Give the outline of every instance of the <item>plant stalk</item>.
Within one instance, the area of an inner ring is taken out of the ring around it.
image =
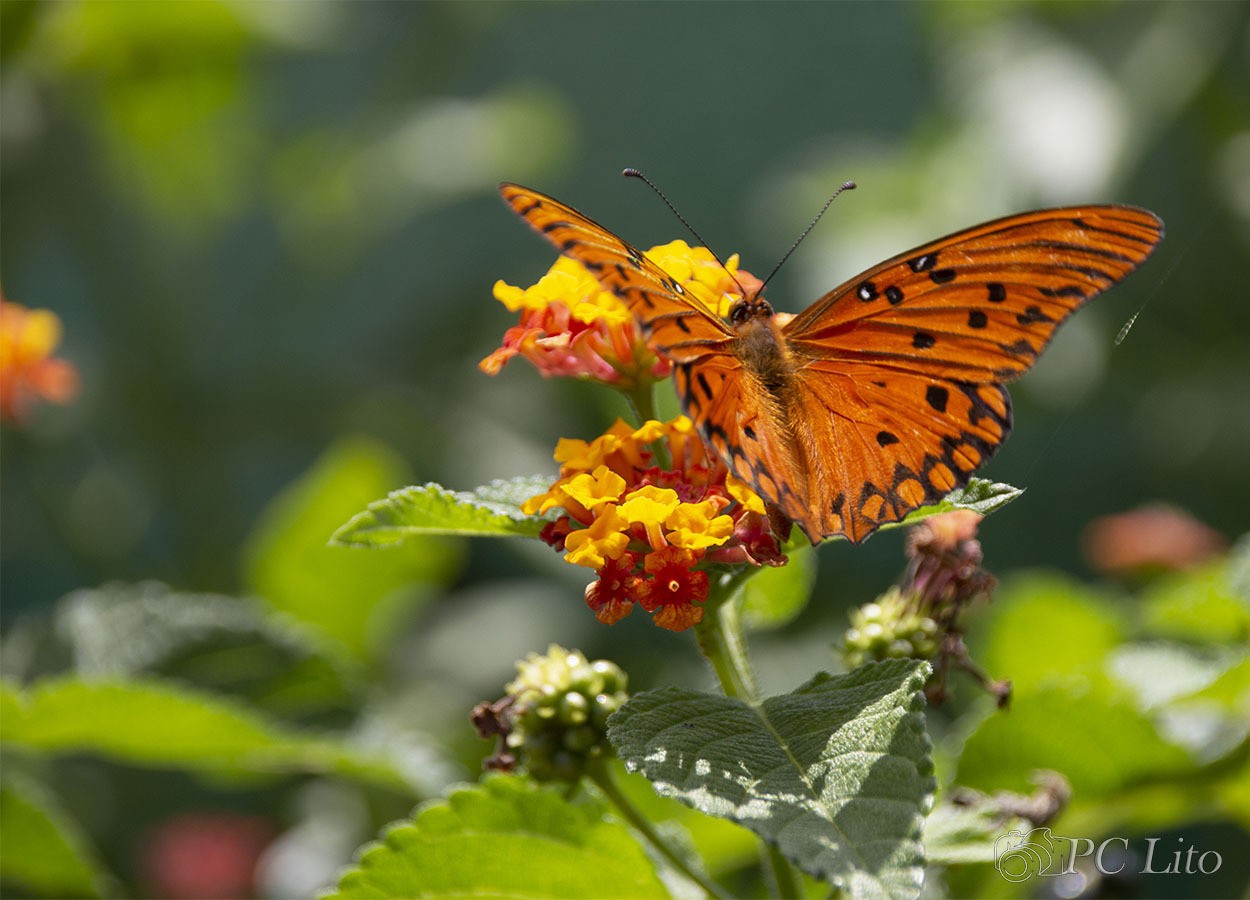
[[[738,605],[733,602],[752,570],[740,570],[725,577],[715,585],[704,607],[704,619],[694,628],[699,649],[711,665],[726,696],[740,699],[752,705],[759,703],[758,690],[750,664],[745,637],[742,630]]]
[[[704,618],[695,629],[699,648],[714,670],[726,696],[742,700],[752,706],[758,706],[761,700],[749,657],[746,640],[741,621],[739,604],[735,602],[745,582],[756,570],[741,569],[725,577],[713,589],[704,607]],[[802,887],[797,873],[776,847],[761,839],[762,854],[772,877],[772,886],[778,897],[789,898],[802,896]]]
[[[677,871],[697,884],[711,897],[729,899],[732,895],[705,875],[694,870],[684,858],[674,850],[653,825],[632,803],[616,783],[607,765],[601,761],[589,768],[588,775],[626,821],[642,835]]]

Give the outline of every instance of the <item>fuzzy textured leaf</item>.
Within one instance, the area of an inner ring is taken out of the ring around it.
[[[335,532],[331,542],[342,545],[376,547],[398,544],[413,536],[427,534],[448,534],[487,537],[515,536],[536,537],[547,520],[523,514],[519,507],[525,500],[546,490],[552,481],[551,476],[531,476],[507,480],[497,480],[471,491],[453,492],[433,483],[399,489],[372,503]]]
[[[496,776],[421,808],[412,819],[389,827],[380,840],[363,848],[356,865],[342,875],[336,890],[323,900],[367,900],[373,898],[474,897],[570,898],[585,897],[669,897],[642,848],[623,825],[603,819],[603,810],[594,804],[571,804],[554,790],[539,788],[524,778]]]
[[[934,790],[929,742],[925,733],[921,689],[929,672],[928,664],[908,659],[868,664],[846,675],[820,674],[796,690],[755,704],[671,687],[635,695],[609,722],[609,737],[629,769],[642,772],[662,795],[672,796],[701,811],[738,822],[756,832],[809,874],[834,883],[853,897],[916,897],[923,879],[922,824]]]
[[[916,509],[901,521],[880,526],[882,530],[893,527],[910,526],[925,518],[958,509],[970,510],[986,517],[1024,494],[1024,489],[1004,483],[999,483],[979,478],[972,478],[966,485],[951,492],[938,503]]]
[[[405,791],[406,784],[388,763],[355,751],[343,743],[287,728],[244,705],[182,686],[151,680],[87,681],[67,677],[44,680],[25,692],[7,684],[1,698],[5,724],[0,741],[49,754],[90,753],[138,765],[228,774],[299,772],[335,772]]]

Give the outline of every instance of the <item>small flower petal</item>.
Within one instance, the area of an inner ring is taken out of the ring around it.
[[[566,560],[571,563],[597,569],[603,568],[607,559],[618,559],[627,549],[631,538],[624,531],[628,526],[628,520],[618,512],[616,506],[609,504],[602,509],[589,527],[569,533],[565,538]]]

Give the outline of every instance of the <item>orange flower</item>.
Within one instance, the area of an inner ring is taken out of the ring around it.
[[[700,621],[709,586],[707,567],[719,563],[781,565],[787,561],[763,511],[762,501],[744,484],[732,479],[720,459],[708,451],[685,416],[666,422],[650,420],[635,430],[619,419],[607,432],[590,442],[562,438],[554,456],[562,462],[561,476],[546,492],[529,499],[522,507],[528,513],[544,513],[557,507],[565,513],[544,527],[541,538],[564,554],[568,562],[594,569],[599,577],[587,588],[586,601],[600,621],[610,624],[625,616],[636,602],[655,615],[656,625],[680,631]]]
[[[595,613],[598,620],[605,624],[614,624],[631,611],[642,580],[635,572],[637,568],[637,558],[632,554],[626,553],[616,560],[608,560],[603,567],[597,571],[597,579],[587,586],[585,594],[586,603]]]
[[[505,333],[502,346],[479,363],[479,368],[487,374],[496,375],[509,360],[519,355],[529,360],[545,376],[573,376],[597,380],[626,391],[660,380],[671,374],[671,364],[649,348],[629,309],[579,263],[562,255],[539,281],[525,290],[498,280],[493,295],[512,312],[520,314],[520,323]],[[680,240],[653,248],[645,254],[685,288],[687,296],[722,316],[739,293],[734,277],[749,291],[761,285],[758,279],[738,269],[738,257],[731,256],[724,269],[704,246],[692,248]]]
[[[7,302],[0,294],[0,417],[15,423],[23,419],[32,401],[38,398],[60,404],[68,402],[78,391],[78,373],[71,364],[51,355],[61,338],[61,322],[55,314],[47,310],[31,310],[21,305]]]
[[[521,313],[520,323],[505,333],[502,346],[479,363],[480,370],[494,376],[512,358],[519,355],[529,360],[545,376],[569,376],[589,378],[629,390],[641,382],[654,382],[668,375],[672,367],[647,348],[632,315],[621,301],[603,287],[581,264],[562,256],[536,284],[525,290],[498,280],[494,288],[495,297],[513,312]]]

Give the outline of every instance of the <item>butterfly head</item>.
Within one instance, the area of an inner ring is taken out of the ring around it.
[[[757,292],[755,295],[740,298],[731,305],[728,311],[728,322],[736,328],[746,325],[754,320],[771,318],[775,312],[767,300]]]

